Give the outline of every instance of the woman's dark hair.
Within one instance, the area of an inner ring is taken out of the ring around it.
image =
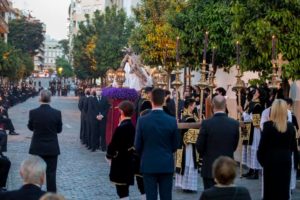
[[[191,105],[196,102],[195,101],[195,100],[191,98],[187,99],[186,99],[184,103],[184,108],[186,108],[186,109]]]
[[[132,116],[134,113],[134,104],[132,102],[125,100],[127,101],[122,101],[118,106],[119,109],[123,111],[125,117],[132,117]]]
[[[228,185],[233,184],[234,180],[236,176],[236,172],[237,164],[234,160],[229,157],[225,156],[221,156],[215,160],[213,164],[213,175],[217,182],[223,185]]]

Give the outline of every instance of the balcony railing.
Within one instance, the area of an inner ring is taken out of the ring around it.
[[[10,32],[9,31],[8,25],[2,17],[0,15],[0,32],[1,34],[6,33]]]

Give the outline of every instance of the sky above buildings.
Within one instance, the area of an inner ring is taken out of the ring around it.
[[[31,12],[31,15],[39,19],[44,23],[46,24],[46,34],[50,36],[50,37],[58,40],[65,39],[67,38],[68,28],[68,10],[70,2],[70,0],[12,0],[13,3],[13,7],[23,10]]]

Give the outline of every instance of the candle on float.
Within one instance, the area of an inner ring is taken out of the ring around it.
[[[236,43],[236,50],[237,64],[239,67],[240,63],[240,44],[238,40]]]
[[[203,53],[203,62],[207,63],[206,62],[206,58],[208,43],[208,32],[205,32],[204,48]]]
[[[177,37],[176,42],[176,62],[178,66],[179,64],[179,37]]]
[[[276,38],[274,34],[272,37],[272,61],[275,61],[276,57],[275,53],[276,45]]]

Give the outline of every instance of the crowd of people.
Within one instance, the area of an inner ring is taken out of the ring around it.
[[[229,117],[226,99],[226,90],[218,87],[213,95],[209,90],[205,90],[203,101],[201,105],[198,91],[185,92],[182,99],[178,94],[160,88],[144,88],[136,102],[122,101],[117,107],[120,114],[119,124],[115,130],[110,143],[106,145],[106,123],[108,112],[111,106],[107,98],[103,96],[101,88],[87,88],[79,99],[78,107],[81,112],[81,122],[80,137],[81,143],[93,152],[98,150],[106,152],[106,159],[110,167],[109,179],[115,185],[118,197],[124,200],[129,199],[129,187],[134,184],[135,178],[141,195],[141,199],[156,200],[159,196],[161,200],[172,200],[173,185],[184,192],[191,193],[197,192],[199,187],[198,179],[200,171],[204,188],[199,200],[217,199],[232,199],[247,200],[251,199],[247,188],[234,185],[237,168],[234,154],[241,139],[243,146],[241,162],[248,170],[242,177],[252,180],[261,178],[262,184],[262,196],[264,200],[274,199],[289,200],[295,185],[298,172],[298,137],[297,133],[299,128],[296,118],[292,111],[293,100],[283,98],[281,91],[264,87],[250,87],[242,91],[242,103],[238,108],[242,121],[238,121]],[[24,180],[24,185],[19,191],[2,193],[0,195],[17,196],[25,188],[37,189],[29,185],[42,185],[45,181],[41,174],[46,178],[48,192],[56,192],[56,178],[57,158],[60,153],[57,136],[62,131],[61,112],[50,107],[51,94],[48,90],[43,90],[40,97],[41,107],[30,111],[29,117],[28,128],[34,132],[29,153],[35,156],[29,157],[29,165],[34,164],[29,168],[39,174],[32,180],[25,175],[28,171],[27,161],[22,162],[21,175]],[[190,124],[181,129],[177,128],[179,122]],[[46,192],[38,191],[39,198],[32,199],[38,199]],[[178,95],[178,104],[175,103],[176,95]],[[39,116],[50,116],[46,119]]]
[[[15,132],[15,129],[11,120],[9,117],[8,113],[8,109],[20,103],[24,102],[28,99],[34,97],[38,94],[39,90],[38,92],[35,87],[29,86],[31,85],[22,84],[22,86],[20,87],[14,85],[8,86],[1,86],[0,89],[0,129],[8,130],[10,135],[17,135],[19,134]]]
[[[226,102],[226,89],[217,87],[215,94],[211,95],[207,92],[203,102],[203,114],[199,113],[200,102],[197,94],[193,96],[184,95],[184,99],[179,99],[178,108],[179,112],[178,116],[179,122],[192,123],[199,122],[202,118],[200,130],[194,127],[182,129],[177,132],[179,137],[177,142],[168,136],[168,132],[178,128],[172,126],[172,122],[158,115],[158,110],[162,112],[161,116],[170,117],[175,121],[175,104],[170,103],[174,99],[169,99],[169,91],[162,91],[160,104],[155,103],[157,96],[156,92],[158,88],[153,90],[146,88],[142,91],[141,96],[135,104],[136,113],[138,117],[135,134],[135,138],[130,142],[123,137],[133,138],[132,128],[127,130],[123,126],[126,120],[120,122],[120,130],[117,129],[112,141],[108,146],[107,158],[111,164],[117,159],[122,151],[127,155],[127,161],[123,159],[123,164],[127,162],[126,172],[112,164],[110,177],[112,182],[116,183],[117,191],[120,198],[128,198],[128,187],[132,184],[133,175],[122,181],[114,178],[116,173],[120,178],[122,174],[138,173],[143,179],[143,186],[147,199],[157,199],[158,192],[161,199],[171,199],[173,173],[175,168],[175,187],[181,189],[185,192],[196,192],[198,188],[198,173],[200,169],[205,191],[200,199],[230,199],[234,197],[238,199],[251,199],[247,189],[232,186],[235,175],[236,165],[235,161],[231,161],[241,139],[243,143],[243,149],[242,162],[249,171],[242,176],[250,180],[258,179],[261,174],[262,186],[262,199],[290,199],[291,193],[295,186],[298,168],[298,149],[296,133],[299,129],[296,117],[292,112],[293,101],[289,98],[284,99],[281,90],[271,90],[265,87],[250,87],[243,91],[242,104],[238,109],[243,122],[239,122],[229,117]],[[226,183],[230,189],[226,190],[226,196],[218,187],[225,187],[216,174],[223,172],[231,179]],[[134,166],[138,163],[139,169],[129,169],[131,165],[127,163],[132,159],[128,150],[136,149],[132,153]],[[220,156],[227,156],[219,163],[223,163],[221,167],[213,167]],[[169,160],[175,152],[176,161]],[[128,124],[131,115],[125,115]],[[120,105],[121,116],[124,111]],[[242,125],[243,134],[239,132]],[[278,177],[278,171],[283,172]],[[229,166],[235,170],[230,171]],[[141,184],[137,181],[139,189]],[[119,185],[122,185],[122,193]]]

